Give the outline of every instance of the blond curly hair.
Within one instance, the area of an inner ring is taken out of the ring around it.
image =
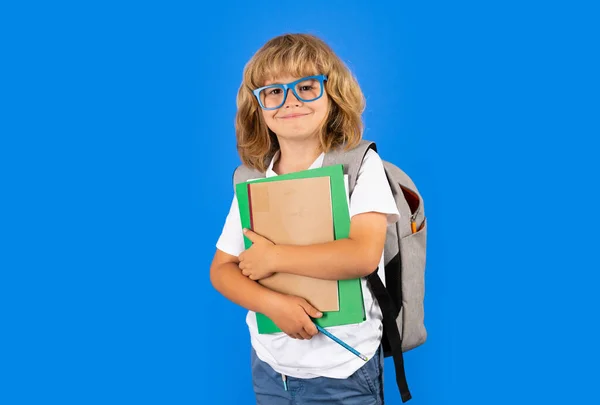
[[[265,173],[270,161],[279,148],[276,136],[267,126],[262,116],[259,104],[251,90],[265,85],[266,81],[285,74],[296,77],[320,74],[328,75],[328,79],[325,83],[325,89],[329,97],[329,114],[322,127],[319,134],[321,149],[325,152],[342,145],[349,149],[357,145],[361,140],[364,127],[361,117],[365,107],[365,99],[357,81],[348,68],[324,41],[310,34],[286,34],[271,39],[256,52],[244,68],[243,79],[237,95],[237,110],[235,122],[237,149],[243,164]]]

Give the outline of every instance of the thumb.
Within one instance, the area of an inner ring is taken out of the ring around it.
[[[257,234],[252,231],[253,230],[248,229],[244,229],[243,232],[245,236],[253,242],[253,243],[258,241],[261,237]]]
[[[308,315],[313,318],[320,318],[323,314],[307,302],[308,301],[303,300],[300,304]]]

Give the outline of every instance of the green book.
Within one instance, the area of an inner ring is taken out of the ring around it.
[[[250,183],[275,181],[327,176],[330,177],[333,221],[334,225],[334,236],[335,240],[349,237],[350,227],[350,217],[346,193],[343,167],[342,164],[313,169],[240,183],[236,185],[236,193],[242,226],[251,230],[250,207],[248,196],[248,187]],[[344,280],[338,280],[339,306],[339,311],[331,312],[324,312],[322,317],[314,319],[315,323],[323,327],[359,323],[365,320],[364,305],[360,278]],[[263,314],[256,313],[258,329],[260,334],[282,332],[272,320]],[[244,237],[246,250],[253,244],[248,238]]]

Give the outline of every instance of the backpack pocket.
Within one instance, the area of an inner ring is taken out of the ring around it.
[[[424,218],[415,232],[401,238],[400,241],[402,305],[400,313],[396,320],[401,333],[403,351],[409,350],[425,342],[427,335],[424,323],[424,281],[426,258],[427,218]]]

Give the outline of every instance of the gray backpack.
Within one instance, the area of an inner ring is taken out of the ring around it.
[[[385,287],[376,270],[366,278],[370,287],[382,310],[384,331],[382,346],[385,357],[393,356],[396,373],[396,379],[403,403],[412,398],[406,380],[403,357],[403,352],[410,350],[424,343],[428,336],[424,324],[424,282],[426,255],[426,241],[427,223],[424,208],[423,200],[414,183],[402,170],[387,161],[383,161],[386,174],[400,214],[400,220],[395,224],[388,226],[384,251],[385,276],[386,282]],[[362,140],[356,148],[348,151],[339,148],[325,154],[323,166],[342,164],[349,180],[349,193],[352,194],[363,159],[369,149],[377,150],[374,142]],[[255,178],[265,177],[265,174],[242,165],[234,171],[234,185]]]

